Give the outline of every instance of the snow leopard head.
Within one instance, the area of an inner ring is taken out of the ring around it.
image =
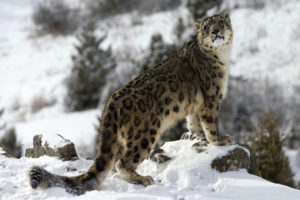
[[[230,14],[226,11],[225,11],[221,13],[204,19],[204,20],[195,23],[195,26],[197,30],[198,34],[198,36],[197,36],[200,47],[208,51],[217,51],[224,48],[224,47],[229,46],[231,45],[233,36],[232,27],[229,15]]]

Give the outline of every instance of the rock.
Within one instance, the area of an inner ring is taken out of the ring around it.
[[[30,148],[26,149],[25,157],[37,158],[45,155],[53,157],[57,157],[62,160],[74,160],[78,159],[78,156],[76,152],[75,146],[71,141],[66,139],[60,135],[58,135],[62,140],[60,143],[53,147],[50,147],[47,141],[46,140],[43,146],[42,144],[42,135],[35,135],[33,139],[33,148]]]
[[[249,173],[255,169],[256,168],[255,163],[253,160],[254,159],[251,153],[250,148],[244,145],[241,145],[231,150],[225,155],[221,157],[217,158],[212,161],[211,166],[214,170],[215,169],[220,172],[233,171],[235,171],[241,168],[246,168],[249,172]],[[198,135],[191,133],[193,132],[187,132],[183,134],[182,133],[181,140],[192,140],[196,142],[191,147],[198,153],[205,153],[206,150],[209,143],[205,138],[200,138],[196,136]],[[250,153],[250,158],[249,156]]]
[[[251,165],[249,154],[245,148],[241,147],[237,147],[232,150],[228,151],[229,152],[225,155],[221,157],[214,159],[211,164],[211,167],[216,170],[220,172],[233,171],[235,171],[242,168],[249,169]]]
[[[208,142],[206,141],[199,141],[195,143],[192,145],[192,147],[197,153],[201,153],[205,151],[208,144]]]
[[[254,174],[254,172],[258,170],[258,166],[255,164],[257,163],[255,159],[254,153],[253,152],[249,146],[244,144],[238,144],[241,146],[245,148],[249,151],[250,155],[250,165],[248,169],[247,170],[250,174]]]
[[[153,161],[154,162],[158,162],[156,163],[160,164],[169,160],[170,160],[172,159],[168,156],[163,154],[164,152],[164,150],[160,148],[158,149],[156,149],[151,152],[149,156],[151,158],[149,159]]]
[[[57,148],[58,157],[63,160],[71,160],[78,159],[78,158],[75,147],[74,143],[68,143],[70,144],[66,144],[62,147]]]

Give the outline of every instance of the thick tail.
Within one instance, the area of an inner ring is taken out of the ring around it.
[[[105,124],[106,119],[104,117],[104,121],[102,124],[102,130],[100,136],[100,143],[97,155],[95,160],[93,164],[87,172],[87,173],[77,176],[71,177],[61,176],[53,174],[42,168],[37,166],[32,167],[29,172],[30,184],[33,189],[40,187],[46,188],[49,187],[60,187],[65,188],[67,192],[78,195],[85,193],[87,191],[98,189],[104,179],[109,171],[114,161],[114,157],[118,150],[116,145],[117,135],[115,127],[109,125],[112,123]]]

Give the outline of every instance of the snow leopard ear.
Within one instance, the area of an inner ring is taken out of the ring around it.
[[[224,16],[222,17],[229,18],[230,17],[229,12],[225,10],[225,11],[222,12],[218,15]]]
[[[200,27],[201,23],[200,22],[196,22],[194,23],[196,30],[200,30]]]

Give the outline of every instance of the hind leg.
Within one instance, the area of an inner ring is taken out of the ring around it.
[[[152,140],[148,138],[144,137],[140,138],[138,137],[134,146],[130,140],[126,146],[127,146],[126,151],[124,151],[120,159],[117,161],[116,166],[117,171],[119,172],[124,179],[131,183],[137,183],[146,186],[150,185],[154,183],[153,179],[149,176],[143,176],[137,173],[136,170],[137,166],[146,158],[147,158],[149,154],[151,149],[155,143],[155,138]],[[155,136],[152,133],[153,137]]]
[[[130,162],[126,161],[125,161],[122,159],[120,159],[116,164],[116,168],[117,170],[125,180],[131,183],[137,184],[141,184],[145,186],[146,186],[150,185],[154,183],[154,181],[151,176],[143,176],[139,174],[135,171],[136,169],[135,165],[130,164]]]

